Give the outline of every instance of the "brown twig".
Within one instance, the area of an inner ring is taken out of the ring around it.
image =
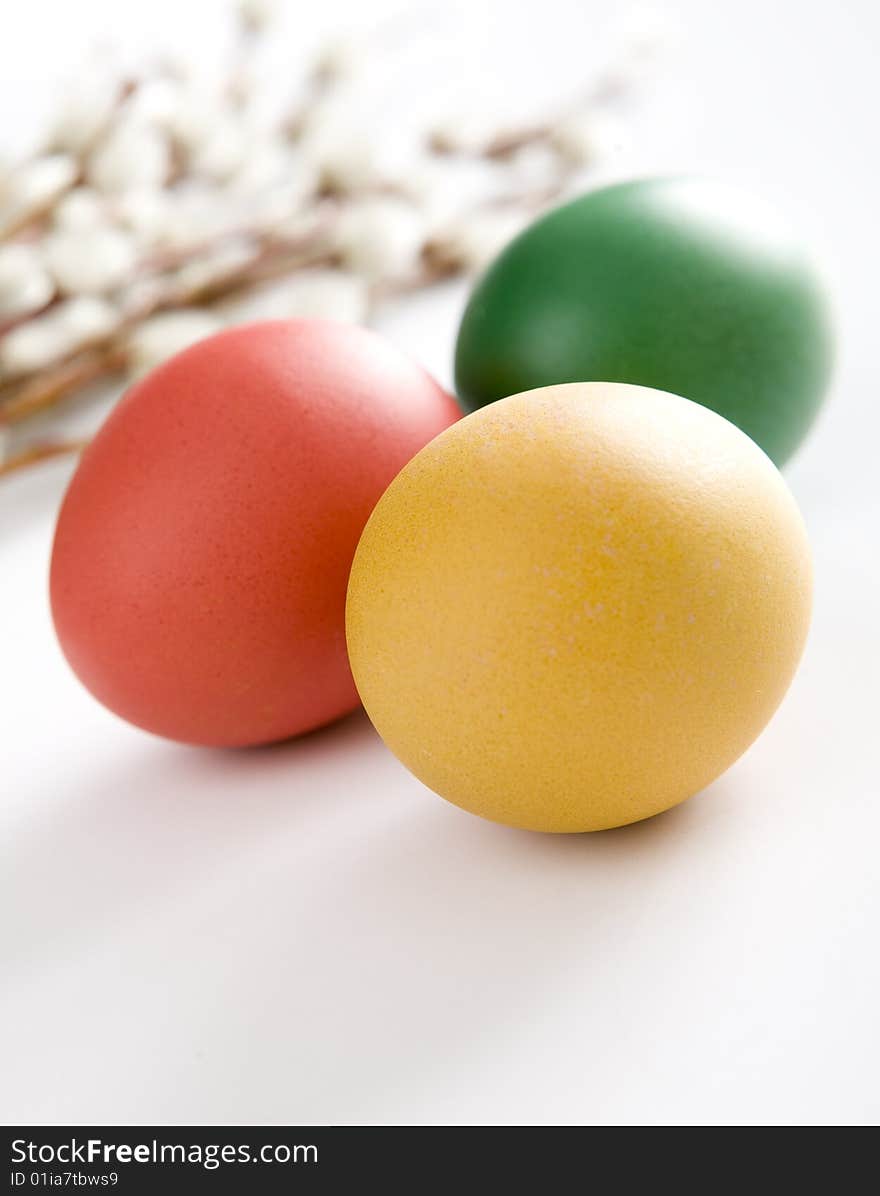
[[[120,344],[112,340],[89,346],[60,364],[40,372],[17,388],[3,402],[3,392],[0,390],[0,425],[12,426],[51,407],[80,389],[112,374],[124,365],[125,355]]]
[[[493,132],[487,139],[472,146],[462,146],[441,131],[433,131],[428,135],[427,144],[430,151],[441,156],[482,158],[492,161],[503,162],[513,157],[522,150],[532,145],[539,144],[547,140],[550,134],[551,126],[545,122],[510,127]]]
[[[75,440],[35,442],[17,453],[10,456],[0,463],[0,476],[7,476],[33,465],[61,456],[81,452],[87,445],[89,440],[83,439]]]
[[[0,244],[20,239],[22,234],[41,225],[46,219],[60,199],[67,194],[82,182],[82,177],[80,173],[48,196],[27,208],[12,220],[0,228]]]

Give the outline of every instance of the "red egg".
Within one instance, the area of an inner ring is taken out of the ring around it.
[[[359,704],[344,646],[344,606],[349,569],[362,528],[384,489],[414,454],[461,415],[455,401],[425,371],[369,331],[348,325],[306,320],[262,323],[228,330],[185,350],[130,389],[84,454],[59,515],[51,569],[51,601],[56,630],[66,657],[81,681],[108,708],[132,723],[165,737],[195,744],[237,746],[281,740],[331,722]]]

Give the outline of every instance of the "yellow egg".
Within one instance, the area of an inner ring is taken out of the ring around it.
[[[360,539],[348,587],[347,634],[352,669],[364,706],[386,744],[423,783],[463,809],[512,826],[552,832],[596,831],[653,816],[698,792],[731,765],[758,736],[785,694],[802,652],[811,613],[810,550],[798,508],[776,468],[755,444],[724,418],[686,399],[629,384],[585,383],[554,386],[511,397],[477,411],[438,436],[405,467],[379,501]]]

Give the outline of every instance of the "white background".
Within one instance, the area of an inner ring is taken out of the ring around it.
[[[317,1122],[709,1124],[875,1123],[877,1119],[880,882],[877,742],[880,586],[878,473],[877,224],[878,11],[873,3],[677,2],[660,7],[675,35],[633,121],[640,169],[693,170],[745,181],[772,198],[824,245],[837,280],[843,341],[840,371],[825,415],[788,475],[810,528],[818,575],[814,627],[803,666],[779,715],[744,760],[702,795],[649,823],[589,837],[540,837],[483,823],[433,797],[388,754],[360,713],[296,743],[241,753],[188,750],[133,731],[95,704],[67,671],[50,630],[45,581],[53,519],[70,466],[55,464],[0,486],[0,794],[3,969],[0,997],[0,1118],[15,1123],[280,1123]],[[142,5],[32,1],[5,14],[0,61],[0,145],[14,146],[52,103],[47,86],[98,31],[131,47],[169,39],[207,54],[220,5],[158,2]],[[461,21],[461,38],[500,86],[520,95],[586,60],[607,16],[606,5],[508,3],[425,9],[424,20]],[[389,316],[381,327],[447,381],[461,290],[452,289]],[[320,9],[326,23],[371,17],[366,4],[297,6]]]

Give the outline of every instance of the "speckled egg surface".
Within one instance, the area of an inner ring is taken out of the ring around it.
[[[370,517],[355,555],[348,591],[347,636],[353,673],[365,708],[390,749],[431,789],[469,811],[513,826],[545,831],[588,831],[617,826],[656,814],[695,794],[730,766],[760,733],[786,692],[802,652],[811,613],[811,568],[808,542],[798,509],[776,468],[748,437],[715,413],[683,398],[630,385],[591,383],[555,386],[504,399],[465,418],[429,444],[400,472]]]
[[[365,521],[384,488],[416,451],[461,415],[455,403],[421,368],[368,331],[328,321],[271,321],[232,329],[190,347],[130,389],[84,455],[59,515],[51,571],[52,610],[61,645],[76,674],[99,700],[132,723],[173,739],[208,745],[244,745],[281,739],[321,725],[355,708],[358,699],[347,662],[344,635],[345,590],[352,556]]]

